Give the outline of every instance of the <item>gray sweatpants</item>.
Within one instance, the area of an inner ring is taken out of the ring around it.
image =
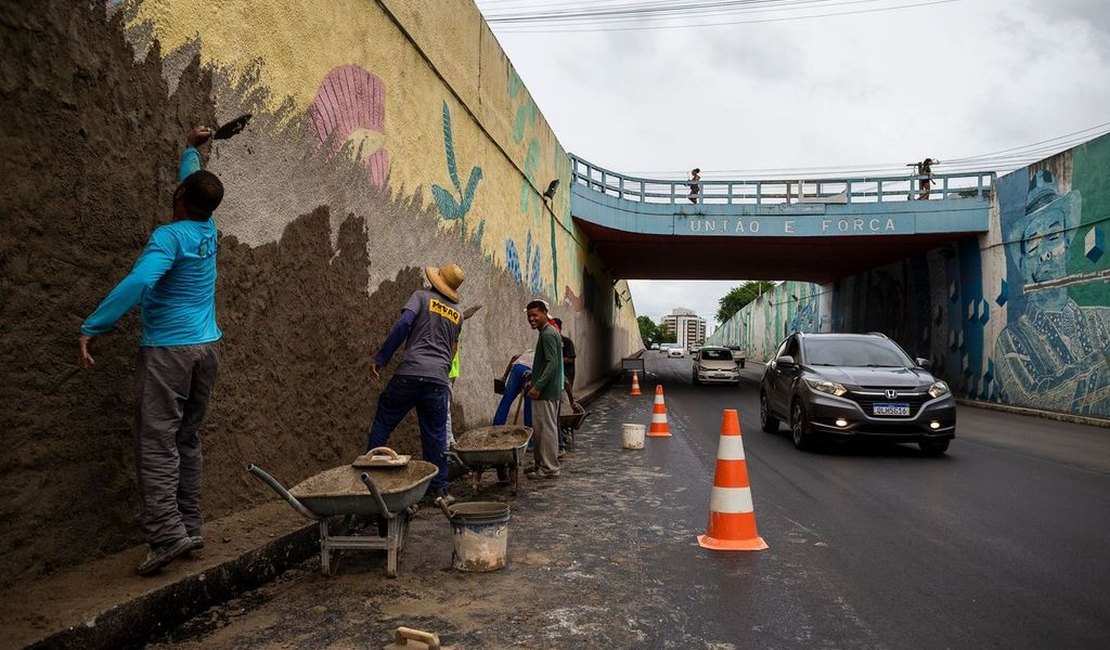
[[[162,544],[175,541],[188,534],[199,534],[203,520],[200,510],[201,484],[203,463],[199,433],[217,377],[219,362],[218,342],[192,346],[142,348],[136,380],[137,390],[136,439],[142,530],[149,544]]]
[[[558,473],[560,469],[558,458],[558,446],[559,432],[558,421],[559,401],[537,399],[532,401],[532,418],[534,439],[533,450],[536,467],[548,473]]]

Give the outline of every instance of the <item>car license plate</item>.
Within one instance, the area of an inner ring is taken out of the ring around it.
[[[876,403],[873,407],[873,414],[877,416],[910,416],[910,406],[906,403]]]

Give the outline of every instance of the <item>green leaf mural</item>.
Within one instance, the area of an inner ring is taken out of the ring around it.
[[[453,142],[453,135],[449,108],[444,100],[442,107],[443,117],[443,128],[447,168],[452,181],[457,191],[461,192],[461,187],[458,175]]]
[[[467,186],[463,190],[459,177],[453,139],[453,133],[449,108],[444,100],[443,105],[443,128],[445,155],[447,170],[455,189],[455,193],[437,184],[433,184],[432,189],[433,199],[442,218],[449,221],[459,221],[461,225],[461,236],[466,239],[466,217],[471,208],[478,185],[482,177],[482,168],[474,165],[470,171]],[[484,220],[476,231],[475,237],[479,242],[484,231]]]

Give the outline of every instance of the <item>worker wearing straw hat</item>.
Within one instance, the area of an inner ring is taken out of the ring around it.
[[[464,280],[464,273],[458,265],[450,264],[442,267],[426,267],[425,273],[431,289],[423,288],[414,292],[401,310],[401,315],[373,360],[370,373],[377,379],[400,345],[406,343],[404,355],[389,383],[380,395],[369,435],[368,449],[385,445],[394,429],[412,408],[416,409],[421,437],[423,458],[440,468],[430,487],[430,496],[446,496],[448,477],[445,457],[447,412],[450,384],[448,376],[457,347],[463,321],[459,306],[458,288]]]

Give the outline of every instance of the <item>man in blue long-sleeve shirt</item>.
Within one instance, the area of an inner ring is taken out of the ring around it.
[[[180,161],[179,184],[173,195],[173,222],[156,228],[131,271],[108,295],[82,325],[79,338],[78,363],[84,369],[95,365],[88,346],[94,338],[108,333],[125,313],[141,303],[142,325],[141,353],[137,371],[137,403],[136,430],[142,528],[150,549],[137,571],[143,575],[154,573],[180,555],[203,547],[200,506],[202,459],[199,433],[215,383],[219,362],[218,340],[223,336],[215,320],[217,229],[212,214],[223,198],[223,187],[216,175],[201,169],[197,148],[211,138],[212,130],[199,126],[188,133],[186,149]]]
[[[424,271],[433,290],[421,289],[414,292],[404,306],[401,315],[373,360],[371,374],[380,379],[380,371],[390,360],[402,342],[407,342],[404,356],[389,383],[380,395],[369,435],[368,449],[385,445],[394,429],[411,409],[416,408],[421,437],[423,459],[440,468],[430,485],[430,496],[447,496],[448,470],[444,455],[449,385],[448,374],[456,351],[463,321],[458,305],[459,297],[457,290],[464,278],[463,272],[455,263],[440,268],[428,267]]]

